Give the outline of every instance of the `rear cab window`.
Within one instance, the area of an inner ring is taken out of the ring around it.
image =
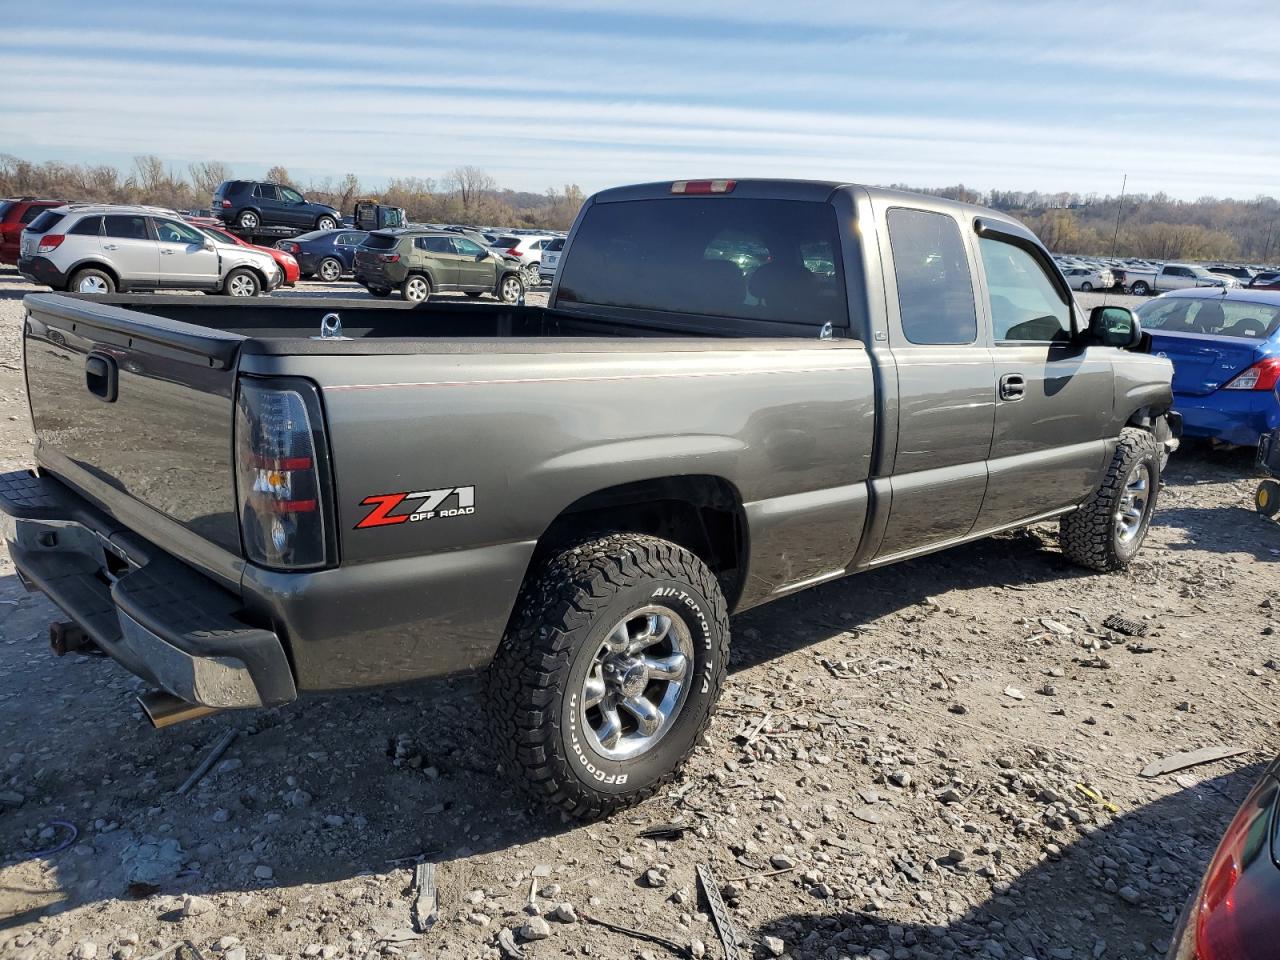
[[[978,329],[973,284],[963,238],[957,221],[947,214],[908,208],[891,208],[886,215],[897,288],[902,332],[909,342],[919,345],[961,345],[976,343]]]
[[[820,202],[724,197],[676,197],[592,204],[585,213],[577,231],[573,255],[564,260],[560,275],[559,302],[594,306],[794,324],[849,326],[835,209]]]

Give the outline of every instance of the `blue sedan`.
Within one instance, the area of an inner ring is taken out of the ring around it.
[[[276,247],[292,255],[297,260],[303,278],[317,277],[327,282],[337,281],[342,275],[352,271],[355,252],[368,236],[367,232],[347,229],[311,231],[289,240],[277,241]]]
[[[1215,439],[1231,444],[1256,446],[1264,435],[1280,430],[1280,291],[1252,289],[1192,288],[1167,292],[1137,309],[1143,330],[1152,334],[1152,353],[1170,358],[1174,366],[1173,385],[1175,410],[1182,415],[1185,436]]]

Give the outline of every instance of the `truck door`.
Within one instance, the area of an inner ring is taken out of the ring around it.
[[[882,563],[966,536],[972,530],[983,502],[994,419],[994,368],[986,334],[976,307],[972,260],[959,223],[952,213],[894,206],[885,212],[891,260],[885,267],[890,341],[895,365],[899,398],[896,448],[890,481],[891,499],[886,527],[872,564]]]
[[[1098,483],[1107,452],[1106,437],[1113,411],[1113,371],[1107,348],[1085,346],[1072,336],[1072,305],[1068,294],[1051,277],[1052,266],[1045,254],[1030,241],[1008,235],[1007,240],[989,234],[978,239],[985,293],[982,299],[990,320],[997,387],[994,436],[990,455],[987,494],[975,529],[992,530],[1067,507],[1082,500]]]

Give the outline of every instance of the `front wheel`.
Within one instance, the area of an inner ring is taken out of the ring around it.
[[[321,230],[329,230],[336,229],[337,224],[334,218],[328,215],[319,217],[316,223],[316,229]]]
[[[1150,288],[1146,282],[1140,281],[1134,282],[1130,288],[1130,294],[1137,296],[1145,296],[1149,294]]]
[[[257,277],[252,271],[245,269],[235,269],[227,277],[223,286],[224,293],[232,297],[242,298],[258,296],[261,286]]]
[[[342,269],[342,265],[340,261],[335,258],[327,257],[320,262],[318,269],[319,277],[326,282],[335,282],[341,277]]]
[[[512,304],[518,303],[525,291],[524,283],[518,275],[512,273],[503,277],[500,283],[498,292],[499,298],[503,303]]]
[[[698,557],[674,543],[645,535],[613,534],[565,550],[549,560],[523,588],[513,619],[488,674],[487,710],[505,774],[536,797],[582,818],[598,818],[648,798],[676,775],[707,728],[726,673],[729,640],[727,606],[714,575]]]
[[[1100,486],[1079,509],[1063,518],[1060,524],[1060,543],[1064,554],[1078,565],[1100,571],[1112,571],[1125,568],[1137,553],[1145,539],[1156,503],[1161,473],[1162,446],[1150,432],[1136,428],[1124,428],[1111,462]]]
[[[1080,290],[1083,292],[1090,292],[1094,289],[1092,283],[1088,281],[1084,281],[1081,285]]]

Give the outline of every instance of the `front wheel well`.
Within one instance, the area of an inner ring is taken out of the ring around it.
[[[531,573],[570,544],[612,532],[649,534],[675,543],[697,555],[715,574],[731,610],[741,592],[746,571],[747,529],[741,498],[733,484],[718,476],[690,475],[650,479],[606,488],[578,499],[562,511],[539,538],[529,569]]]

